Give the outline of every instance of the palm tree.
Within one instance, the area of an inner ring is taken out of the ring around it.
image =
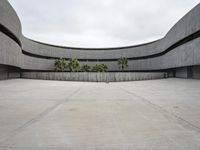
[[[125,70],[128,66],[128,59],[125,57],[120,57],[118,60],[118,65],[121,70],[124,71],[124,68]]]
[[[67,65],[65,59],[61,58],[56,60],[55,60],[54,64],[55,68],[56,71],[63,72],[65,69]]]
[[[73,59],[73,58],[69,60],[69,62],[67,66],[71,72],[75,71],[78,72],[80,68],[80,65],[78,60],[77,59]]]
[[[105,64],[101,64],[102,72],[106,72],[108,68],[109,67]]]

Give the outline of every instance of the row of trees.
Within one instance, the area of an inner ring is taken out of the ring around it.
[[[80,64],[78,60],[77,59],[73,59],[73,58],[69,60],[68,64],[65,59],[61,58],[56,60],[55,61],[54,66],[55,64],[55,70],[59,72],[63,72],[67,70],[69,70],[71,72],[106,72],[108,68],[106,64],[97,64],[94,66],[90,66],[86,64],[85,64],[82,66],[80,66]],[[124,57],[122,57],[118,59],[118,64],[119,68],[123,71],[128,67],[128,59]]]

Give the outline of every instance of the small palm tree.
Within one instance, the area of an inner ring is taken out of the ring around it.
[[[65,59],[61,58],[56,60],[55,59],[54,67],[55,65],[55,70],[60,72],[64,72],[65,69],[67,65]]]
[[[106,72],[108,68],[109,67],[105,64],[101,64],[102,72]]]
[[[69,62],[67,66],[71,72],[75,71],[78,72],[80,68],[80,65],[78,60],[77,59],[73,59],[73,58],[69,60]]]
[[[124,71],[124,68],[125,70],[128,66],[128,59],[125,57],[120,57],[118,60],[118,65],[121,70]]]

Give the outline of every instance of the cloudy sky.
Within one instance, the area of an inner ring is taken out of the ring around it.
[[[199,0],[9,0],[9,1],[15,9],[19,16],[22,23],[23,30],[23,34],[28,37],[38,41],[59,45],[81,47],[110,47],[125,46],[143,43],[158,39],[164,36],[172,26],[190,10],[199,3]]]

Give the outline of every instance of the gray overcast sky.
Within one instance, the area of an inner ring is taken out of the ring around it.
[[[199,3],[199,0],[9,0],[9,1],[15,9],[22,23],[23,30],[23,34],[28,37],[39,41],[59,45],[82,47],[112,47],[133,45],[151,41],[163,37],[176,22],[181,18],[190,10]]]

